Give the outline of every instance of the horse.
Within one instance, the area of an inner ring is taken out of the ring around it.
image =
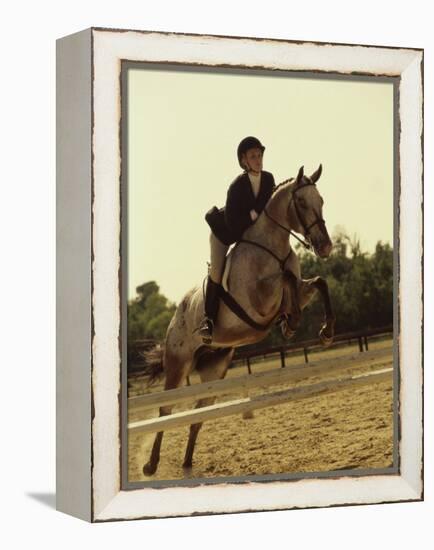
[[[296,178],[289,179],[276,186],[268,202],[254,224],[247,229],[240,240],[229,252],[226,264],[228,290],[253,323],[254,327],[239,316],[221,300],[213,334],[213,343],[205,345],[196,331],[204,314],[204,294],[201,287],[196,287],[187,292],[177,308],[167,330],[165,344],[160,351],[154,350],[147,354],[148,363],[149,383],[160,377],[165,376],[164,390],[174,389],[183,385],[188,375],[194,370],[199,373],[202,383],[224,378],[236,347],[254,343],[266,337],[276,320],[280,318],[284,336],[291,337],[300,322],[301,312],[318,290],[321,294],[325,307],[325,321],[320,330],[320,339],[324,345],[329,345],[333,339],[335,318],[332,310],[326,281],[319,277],[302,280],[298,256],[290,246],[289,235],[294,231],[303,236],[307,243],[320,258],[328,257],[333,247],[322,214],[323,200],[318,191],[316,184],[322,172],[322,165],[309,177],[305,175],[302,166]],[[143,467],[144,476],[151,476],[156,472],[160,457],[160,451],[164,431],[156,433],[149,460]],[[191,469],[195,444],[202,423],[191,424],[183,465],[183,469]],[[216,397],[207,397],[197,401],[196,408],[212,405]],[[173,406],[162,406],[159,411],[160,417],[171,413]]]

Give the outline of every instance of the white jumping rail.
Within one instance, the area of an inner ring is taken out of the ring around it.
[[[292,388],[256,396],[218,403],[213,405],[179,412],[158,418],[149,419],[128,423],[128,429],[130,434],[139,432],[143,433],[160,431],[170,429],[236,414],[244,413],[258,409],[325,394],[385,381],[392,381],[392,367],[386,368],[354,375],[344,375],[324,382]],[[158,406],[178,404],[213,396],[217,396],[237,392],[245,393],[251,388],[263,388],[291,381],[293,382],[323,373],[332,367],[324,362],[317,365],[277,369],[272,371],[198,384],[171,390],[134,397],[128,400],[128,407],[145,409]]]

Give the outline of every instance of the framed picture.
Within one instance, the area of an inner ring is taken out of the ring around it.
[[[423,209],[423,50],[413,49],[92,28],[57,41],[57,509],[91,522],[419,500],[423,498],[422,221]]]

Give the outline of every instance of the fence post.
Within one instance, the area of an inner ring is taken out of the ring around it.
[[[249,375],[250,374],[253,372],[251,370],[250,359],[248,356],[246,359],[246,363]]]
[[[368,351],[368,339],[366,335],[364,336],[365,350]]]
[[[281,361],[281,367],[284,368],[285,366],[285,353],[284,349],[281,349],[280,353]]]
[[[186,378],[187,386],[190,386],[191,385],[190,378],[188,375]]]
[[[363,348],[362,337],[359,336],[358,339],[359,347],[359,351],[362,352],[363,352]]]
[[[307,348],[303,348],[304,353],[305,363],[309,363],[308,356],[308,352]]]

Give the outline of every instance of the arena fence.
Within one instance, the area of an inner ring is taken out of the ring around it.
[[[303,353],[304,362],[309,364],[309,354],[318,350],[324,349],[319,338],[281,345],[259,350],[236,350],[233,360],[233,366],[241,363],[245,364],[250,375],[252,371],[252,362],[257,358],[265,358],[271,356],[275,356],[280,358],[281,367],[286,367],[285,361],[288,356]],[[360,352],[369,351],[368,340],[371,338],[379,338],[385,336],[391,336],[393,333],[393,325],[383,327],[368,329],[335,335],[332,344],[328,349],[333,349],[340,346],[346,345],[350,345],[357,341]],[[141,376],[146,372],[140,354],[156,345],[162,345],[154,340],[137,340],[128,344],[128,376]],[[190,385],[189,377],[186,384]]]
[[[251,361],[259,357],[264,358],[273,355],[280,357],[281,367],[285,367],[285,359],[287,355],[303,353],[305,363],[309,363],[309,353],[319,350],[323,350],[324,348],[318,337],[315,339],[278,346],[270,347],[264,350],[241,351],[237,351],[234,356],[234,362],[244,361],[247,367],[249,373],[251,373]],[[393,336],[393,325],[388,326],[346,333],[338,334],[334,336],[332,345],[328,349],[335,348],[344,345],[350,345],[355,342],[358,342],[359,352],[369,351],[368,342],[368,338],[379,338],[385,336]]]

